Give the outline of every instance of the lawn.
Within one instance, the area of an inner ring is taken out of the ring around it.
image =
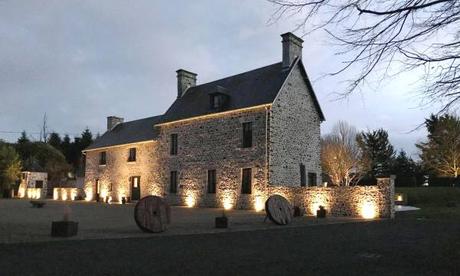
[[[399,214],[400,218],[424,219],[437,220],[455,220],[460,221],[460,188],[446,187],[419,187],[415,188],[396,188],[396,193],[404,193],[407,197],[408,205],[420,208],[422,210]],[[453,204],[457,207],[448,207]]]

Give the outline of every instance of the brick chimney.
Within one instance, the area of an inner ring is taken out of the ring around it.
[[[181,69],[180,69],[176,71],[177,75],[177,84],[178,94],[177,98],[180,98],[188,88],[196,85],[196,80],[197,74]]]
[[[107,117],[107,131],[110,131],[117,125],[124,122],[124,118],[114,116],[111,116]]]
[[[282,61],[283,69],[285,69],[289,68],[294,60],[298,57],[302,58],[302,46],[303,40],[290,32],[281,35],[282,39]]]

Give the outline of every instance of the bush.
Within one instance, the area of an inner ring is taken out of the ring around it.
[[[449,202],[460,202],[460,188],[446,187],[418,187],[414,188],[397,188],[396,191],[398,193],[402,193],[406,194],[407,198],[408,205],[428,205],[445,206]]]
[[[416,187],[417,185],[417,180],[415,176],[397,176],[395,180],[395,186],[398,187]]]

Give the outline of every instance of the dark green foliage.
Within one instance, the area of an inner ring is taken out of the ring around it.
[[[424,205],[445,206],[447,202],[452,201],[460,203],[460,189],[451,187],[425,187],[409,188],[403,187],[405,188],[397,188],[396,191],[398,193],[402,193],[406,194],[408,201],[408,205],[417,206],[422,204]]]
[[[393,161],[392,166],[391,174],[396,175],[395,186],[410,186],[414,187],[422,184],[419,180],[423,174],[420,165],[415,162],[412,158],[408,156],[404,150],[401,150]]]
[[[389,175],[391,171],[391,166],[392,160],[395,154],[394,149],[389,140],[387,131],[382,129],[378,129],[373,131],[363,132],[358,135],[357,140],[358,144],[360,148],[363,153],[363,157],[368,160],[370,166],[367,175],[371,177],[382,176]]]
[[[27,135],[24,131],[18,140],[15,146],[18,153],[24,165],[25,169],[33,171],[47,171],[50,179],[57,180],[65,175],[68,171],[81,172],[84,170],[84,165],[82,155],[82,151],[93,142],[91,131],[87,128],[82,133],[82,137],[75,137],[73,142],[67,134],[62,140],[58,133],[51,133],[47,142],[48,143],[38,142],[31,142],[27,137]]]
[[[60,135],[58,133],[52,132],[50,135],[48,140],[47,143],[55,148],[59,150],[61,150],[61,146],[62,142]]]
[[[432,115],[424,122],[428,132],[428,140],[429,141],[415,145],[420,149],[421,153],[420,155],[424,167],[436,176],[455,177],[459,176],[460,172],[460,119],[454,115],[446,114],[445,115],[439,116]]]
[[[20,158],[16,151],[14,147],[0,140],[0,187],[3,191],[3,189],[10,189],[11,187],[19,178],[21,170],[21,163]]]
[[[40,142],[30,142],[22,146],[23,148],[27,148],[27,150],[30,154],[27,156],[21,156],[23,161],[24,170],[33,171],[47,171],[49,180],[53,181],[57,181],[62,178],[65,177],[66,173],[70,171],[71,167],[67,163],[63,154],[57,149],[50,145],[46,143]]]
[[[17,143],[20,144],[26,143],[31,141],[29,140],[25,131],[22,131],[20,138],[19,137]]]

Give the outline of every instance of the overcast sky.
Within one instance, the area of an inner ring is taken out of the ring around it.
[[[43,115],[46,111],[50,130],[73,136],[88,126],[93,133],[103,133],[106,126],[106,116],[115,115],[131,120],[164,113],[176,96],[176,70],[182,68],[197,73],[199,84],[281,61],[281,41],[280,34],[294,29],[296,18],[268,24],[275,7],[264,0],[242,1],[233,0],[223,1],[154,1],[150,0],[136,1],[117,0],[104,1],[28,0],[0,0],[0,139],[15,141],[20,134],[7,132],[17,132],[25,130],[37,139]],[[322,124],[322,134],[327,133],[338,120],[344,120],[362,130],[386,128],[396,149],[405,148],[411,155],[416,156],[415,143],[425,138],[425,129],[410,132],[437,108],[433,107],[420,108],[416,93],[418,76],[412,73],[401,76],[372,89],[366,88],[360,93],[339,101],[334,93],[341,89],[345,76],[330,78],[318,78],[338,68],[341,60],[336,56],[328,38],[323,32],[304,37],[303,59],[327,121]]]

